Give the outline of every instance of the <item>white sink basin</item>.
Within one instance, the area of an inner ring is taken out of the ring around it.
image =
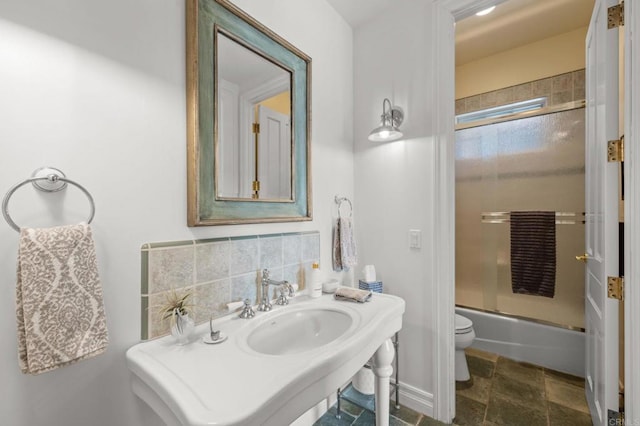
[[[172,336],[137,344],[127,351],[127,363],[131,373],[131,385],[133,392],[149,405],[168,426],[244,426],[248,425],[279,426],[292,423],[302,414],[345,383],[375,354],[387,367],[379,371],[390,374],[393,349],[389,338],[402,327],[402,316],[405,306],[403,299],[385,294],[375,294],[370,302],[361,304],[337,301],[329,294],[315,300],[304,296],[294,297],[288,306],[275,306],[271,312],[257,312],[254,319],[239,319],[237,313],[214,321],[214,327],[229,337],[225,342],[214,345],[204,344],[201,339],[209,334],[209,323],[198,325],[189,345],[177,346]],[[376,382],[382,384],[381,398],[375,407],[388,411],[389,380],[388,376]]]
[[[321,347],[333,341],[345,333],[354,321],[350,315],[342,311],[327,309],[308,309],[290,312],[286,312],[270,318],[252,331],[247,338],[247,343],[249,347],[257,352],[270,355],[287,355],[300,353]]]

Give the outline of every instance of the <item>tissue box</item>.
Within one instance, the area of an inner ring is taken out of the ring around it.
[[[383,285],[382,281],[364,282],[366,281],[360,280],[359,281],[359,289],[372,291],[375,292],[382,293],[383,291]]]

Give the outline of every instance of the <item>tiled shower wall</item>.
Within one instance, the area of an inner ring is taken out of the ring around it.
[[[456,115],[531,99],[543,97],[547,97],[547,106],[551,106],[585,99],[585,69],[579,70],[521,84],[456,100],[455,111]]]
[[[250,236],[144,244],[141,249],[141,289],[142,339],[149,339],[168,334],[170,325],[168,320],[163,320],[159,311],[169,295],[174,292],[181,295],[189,292],[196,324],[208,321],[210,316],[217,317],[228,314],[226,303],[240,301],[247,298],[256,304],[262,268],[268,268],[272,278],[298,284],[303,290],[305,274],[320,257],[320,240],[318,232],[309,232]]]

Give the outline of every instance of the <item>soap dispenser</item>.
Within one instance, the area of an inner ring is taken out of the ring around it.
[[[322,296],[322,278],[318,263],[314,262],[312,265],[312,268],[309,275],[308,286],[309,284],[309,294],[312,298],[316,298]]]

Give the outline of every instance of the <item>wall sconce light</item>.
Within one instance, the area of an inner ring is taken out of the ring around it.
[[[398,107],[393,107],[389,99],[385,98],[383,101],[383,113],[381,116],[381,125],[370,132],[368,139],[371,141],[378,142],[393,141],[401,138],[403,135],[399,128],[403,121],[404,115],[402,110]],[[386,107],[388,103],[388,110]]]

